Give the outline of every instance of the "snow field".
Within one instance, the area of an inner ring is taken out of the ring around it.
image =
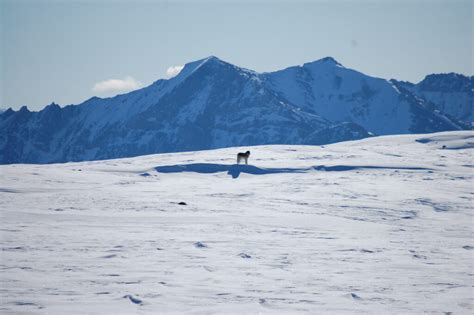
[[[66,313],[286,313],[441,313],[470,314],[473,309],[473,222],[472,217],[474,132],[466,131],[423,135],[387,136],[325,146],[264,146],[154,155],[126,159],[46,165],[0,165],[1,313],[61,314]],[[235,154],[251,150],[249,166],[235,166]]]

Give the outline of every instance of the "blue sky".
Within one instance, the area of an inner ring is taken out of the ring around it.
[[[1,0],[0,81],[0,108],[26,106],[33,110],[39,110],[53,101],[62,105],[77,104],[93,96],[109,96],[149,84],[172,73],[170,67],[179,67],[185,63],[212,55],[237,65],[261,72],[276,70],[329,56],[333,57],[345,66],[373,76],[418,82],[428,73],[455,72],[473,75],[473,1],[446,0],[312,1],[158,1],[43,1]]]

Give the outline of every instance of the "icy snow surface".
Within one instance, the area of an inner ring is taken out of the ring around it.
[[[0,165],[1,313],[195,313],[359,313],[440,313],[468,314],[473,312],[473,168],[474,132],[466,131],[421,135],[387,136],[325,146],[264,146],[145,156],[120,160],[44,165]],[[234,165],[236,153],[251,150],[249,165]]]

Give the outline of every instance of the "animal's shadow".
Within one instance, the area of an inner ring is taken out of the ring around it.
[[[363,166],[353,165],[335,165],[331,166],[319,165],[306,168],[265,168],[257,167],[252,165],[230,164],[195,163],[193,164],[181,164],[155,167],[155,170],[160,173],[176,173],[183,172],[210,173],[226,172],[234,178],[238,178],[241,173],[245,173],[255,175],[261,175],[283,173],[303,173],[311,170],[320,171],[331,172],[350,171],[367,169],[370,170],[396,170],[419,171],[429,171],[432,169],[420,167],[398,166],[383,166],[367,165]]]
[[[211,173],[226,172],[234,178],[238,178],[241,173],[245,173],[255,175],[261,175],[281,173],[299,173],[307,171],[309,169],[301,168],[262,168],[251,165],[243,165],[237,164],[229,165],[223,164],[201,163],[196,163],[194,164],[185,164],[165,166],[159,166],[155,168],[156,171],[162,173],[194,172],[199,173]]]

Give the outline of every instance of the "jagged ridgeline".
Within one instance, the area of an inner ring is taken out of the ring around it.
[[[0,114],[0,163],[47,163],[107,159],[157,153],[189,151],[237,146],[272,144],[300,144],[317,145],[364,138],[375,135],[423,133],[471,128],[473,121],[473,78],[455,74],[430,75],[417,84],[371,77],[343,66],[330,57],[271,73],[259,73],[232,65],[215,57],[211,57],[186,64],[177,76],[168,80],[159,80],[145,88],[110,98],[92,98],[78,105],[70,105],[62,108],[54,103],[38,112],[30,112],[25,106],[18,111],[8,110]]]

